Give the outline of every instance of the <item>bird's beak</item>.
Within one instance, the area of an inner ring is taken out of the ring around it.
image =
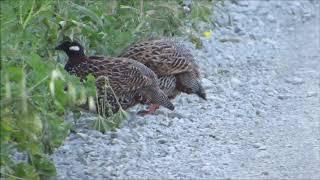
[[[61,45],[57,46],[56,45],[55,50],[62,50],[62,49]]]

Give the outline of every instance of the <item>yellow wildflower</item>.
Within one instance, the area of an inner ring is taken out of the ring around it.
[[[211,31],[207,31],[203,32],[203,36],[208,39],[210,39],[212,36],[212,31],[210,30]]]

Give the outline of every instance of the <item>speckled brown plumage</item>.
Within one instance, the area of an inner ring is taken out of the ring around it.
[[[82,78],[80,79],[85,79],[87,75],[92,74],[96,79],[96,83],[98,91],[98,96],[103,100],[107,100],[113,109],[113,111],[117,111],[119,107],[116,100],[118,100],[123,109],[126,109],[138,103],[152,103],[159,104],[169,109],[173,110],[174,108],[172,104],[167,97],[159,87],[156,74],[150,69],[144,65],[136,61],[126,58],[108,58],[101,56],[92,56],[88,57],[84,54],[82,45],[76,42],[64,42],[55,49],[57,49],[65,51],[69,57],[69,59],[65,67],[65,70]],[[108,88],[104,88],[107,80],[117,98],[115,98]],[[79,46],[79,51],[74,51],[78,49]]]
[[[160,87],[163,91],[168,97],[170,99],[174,99],[179,93],[180,95],[180,91],[176,89],[176,82],[177,84],[176,77],[173,75],[168,75],[164,76],[160,76],[158,82]]]
[[[151,40],[146,40],[132,45],[127,48],[120,56],[130,58],[140,62],[148,67],[154,71],[158,75],[159,79],[160,87],[168,96],[168,97],[173,98],[181,92],[184,92],[188,94],[197,94],[200,98],[206,99],[206,95],[204,90],[199,80],[200,76],[199,68],[193,56],[188,49],[186,49],[183,45],[172,40],[166,39],[155,39]]]

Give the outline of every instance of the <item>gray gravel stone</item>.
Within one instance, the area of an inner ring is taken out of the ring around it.
[[[276,19],[273,15],[269,14],[267,16],[267,20],[272,23],[276,22]]]
[[[286,82],[291,84],[296,85],[303,84],[304,82],[305,81],[301,78],[297,77],[293,77],[286,79]]]
[[[211,88],[212,86],[212,81],[209,80],[205,78],[202,78],[201,82],[204,88],[207,89]]]
[[[317,92],[311,91],[309,92],[307,92],[307,97],[315,97],[319,94]]]

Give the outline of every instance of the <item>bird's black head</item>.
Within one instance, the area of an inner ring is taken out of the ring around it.
[[[63,51],[67,54],[69,58],[76,57],[81,57],[85,56],[84,51],[84,49],[82,45],[76,41],[65,41],[63,42],[55,48],[55,50],[59,50]]]

